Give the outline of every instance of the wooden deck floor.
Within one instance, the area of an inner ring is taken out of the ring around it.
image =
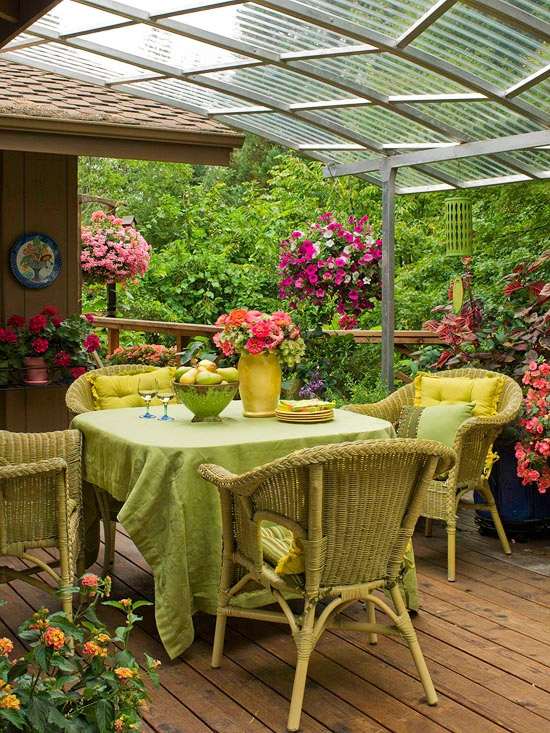
[[[310,733],[382,733],[433,733],[444,730],[458,733],[537,732],[550,731],[550,539],[515,545],[513,558],[504,558],[495,540],[479,536],[471,524],[463,523],[458,542],[458,578],[454,585],[446,582],[443,528],[435,527],[432,539],[414,538],[423,608],[414,622],[440,698],[439,706],[431,708],[422,702],[422,691],[407,650],[400,641],[381,637],[377,646],[368,646],[365,635],[342,632],[325,634],[312,658],[303,714],[303,731]],[[134,651],[148,653],[163,660],[160,689],[155,692],[144,730],[162,733],[257,733],[284,731],[293,672],[293,643],[285,629],[264,623],[236,620],[229,621],[224,667],[212,671],[209,662],[214,619],[202,615],[196,618],[197,639],[184,656],[173,662],[167,660],[158,639],[151,610],[146,608],[144,621],[133,637]],[[117,557],[114,576],[114,595],[153,598],[153,584],[149,569],[131,542],[121,530],[117,538]],[[51,597],[19,581],[0,588],[0,597],[9,602],[0,609],[0,635],[14,634],[19,623],[35,609],[47,603],[52,608]],[[104,608],[103,617],[112,623],[117,621],[117,610]],[[350,608],[351,617],[362,613],[361,609]]]

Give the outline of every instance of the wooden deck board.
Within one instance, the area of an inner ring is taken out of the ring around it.
[[[304,708],[303,729],[306,733],[435,733],[446,731],[457,733],[521,733],[532,730],[550,730],[550,541],[538,540],[522,545],[516,543],[510,559],[501,554],[496,540],[478,535],[470,519],[462,520],[458,540],[457,583],[448,584],[445,573],[445,536],[441,527],[436,527],[432,539],[417,535],[415,543],[422,609],[414,623],[441,700],[436,708],[427,707],[409,652],[399,639],[380,637],[378,645],[370,647],[364,634],[344,631],[326,633],[313,656]],[[150,733],[263,733],[284,731],[293,674],[293,643],[286,630],[278,626],[230,618],[223,668],[212,671],[209,661],[214,619],[204,615],[197,616],[197,640],[185,654],[171,663],[165,655],[155,630],[153,609],[143,609],[144,620],[135,633],[131,647],[139,653],[144,651],[162,660],[160,690],[155,690],[143,729]],[[122,528],[117,537],[117,557],[113,579],[114,595],[153,599],[154,588],[150,569]],[[0,635],[14,636],[18,625],[38,606],[56,606],[52,597],[18,580],[0,588],[0,598],[9,602],[0,608]],[[119,622],[119,611],[106,608],[101,611],[110,625]],[[364,613],[360,606],[353,606],[346,613],[357,619]]]

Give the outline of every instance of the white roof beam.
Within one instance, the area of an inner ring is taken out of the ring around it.
[[[383,144],[382,147],[385,150],[420,150],[452,147],[458,145],[458,143],[449,143],[427,142],[422,143],[393,143]]]
[[[464,0],[471,6],[486,13],[490,14],[509,25],[535,36],[543,41],[550,41],[550,24],[542,19],[534,16],[518,7],[517,4],[512,5],[504,0]]]
[[[336,56],[346,56],[370,53],[380,53],[380,48],[369,44],[358,44],[356,45],[348,45],[344,46],[313,49],[281,53],[279,58],[283,61],[323,58],[328,58]]]
[[[418,103],[438,103],[460,101],[470,101],[487,100],[487,97],[483,94],[472,92],[473,93],[425,94],[389,95],[388,99],[390,103],[401,103],[405,102]]]
[[[300,144],[297,148],[301,151],[322,150],[328,151],[332,150],[339,151],[365,151],[364,147],[358,144],[346,143],[320,144],[320,143],[308,143],[304,144]]]
[[[485,95],[514,111],[540,124],[550,124],[550,116],[535,107],[520,100],[507,98],[494,86],[448,62],[427,53],[411,47],[397,48],[393,39],[364,26],[319,9],[304,5],[296,0],[256,0],[257,4],[285,13],[290,16],[333,32],[338,32],[362,42],[371,43],[386,51],[459,83],[474,91]]]
[[[494,154],[538,147],[550,144],[550,130],[545,130],[468,143],[441,149],[433,149],[408,153],[371,160],[359,161],[340,165],[326,172],[326,176],[334,176],[349,175],[377,170],[383,165],[389,165],[396,168],[457,159]]]
[[[193,13],[222,8],[240,4],[244,1],[242,0],[195,0],[195,2],[190,2],[180,9],[174,9],[160,13],[152,13],[149,17],[153,20]]]
[[[550,76],[550,63],[548,65],[526,77],[504,91],[504,96],[508,98],[518,95],[539,83],[543,81]]]
[[[442,15],[455,4],[459,0],[439,0],[430,8],[414,23],[399,37],[395,43],[397,48],[402,48],[406,46],[429,27]]]
[[[233,115],[252,114],[263,113],[272,111],[270,108],[259,105],[246,106],[221,108],[208,108],[208,116],[227,115]]]

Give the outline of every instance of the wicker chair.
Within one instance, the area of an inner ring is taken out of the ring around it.
[[[0,582],[16,579],[24,580],[40,588],[53,592],[52,587],[35,577],[35,573],[46,572],[53,578],[60,589],[69,588],[74,585],[76,565],[81,546],[81,439],[79,431],[68,430],[59,432],[24,434],[0,431],[0,554],[19,558],[33,564],[30,568],[20,571],[7,566],[0,566]],[[32,554],[29,550],[54,547],[59,549],[59,563],[48,563]],[[70,592],[62,594],[63,610],[72,619],[72,597]],[[59,565],[59,574],[53,569]]]
[[[456,570],[456,520],[459,506],[474,509],[482,509],[490,512],[505,555],[512,553],[488,482],[483,475],[488,452],[496,438],[505,426],[516,418],[521,407],[522,393],[520,386],[510,377],[504,376],[504,387],[496,414],[488,417],[473,417],[464,422],[457,432],[454,446],[457,456],[457,463],[446,479],[432,482],[427,493],[421,515],[426,517],[426,536],[430,536],[432,519],[439,519],[446,522],[448,549],[448,581],[454,581]],[[397,423],[402,407],[414,404],[414,385],[410,384],[397,390],[385,399],[375,404],[349,405],[346,409]],[[488,376],[503,376],[494,372],[478,369],[456,369],[429,376],[477,378]],[[485,503],[463,502],[464,495],[475,489],[484,497]]]
[[[397,585],[403,555],[416,523],[429,483],[438,472],[448,470],[454,463],[454,452],[438,443],[418,440],[383,440],[336,444],[300,450],[242,475],[235,475],[219,466],[204,464],[199,467],[200,475],[217,486],[221,497],[223,534],[223,557],[212,666],[220,667],[227,616],[235,616],[289,624],[297,649],[297,662],[287,728],[295,732],[299,727],[309,660],[317,642],[327,627],[368,631],[370,643],[376,643],[376,633],[400,633],[411,651],[429,704],[436,704],[437,697],[412,624]],[[261,538],[261,522],[273,522],[291,530],[304,548],[305,573],[298,576],[278,576],[264,555]],[[249,609],[239,605],[239,594],[250,582],[259,584],[270,591],[282,610]],[[366,602],[367,622],[355,623],[338,614],[357,599]],[[285,598],[285,594],[303,599],[303,613],[295,614]],[[375,623],[376,606],[389,617],[391,624]],[[393,608],[374,591],[379,589],[389,590]],[[234,572],[238,566],[244,573],[236,583]],[[316,618],[316,608],[321,600],[325,602]]]
[[[105,576],[111,572],[114,564],[117,515],[121,507],[121,503],[117,501],[109,494],[99,487],[85,484],[85,488],[90,488],[95,494],[100,515],[104,530],[105,544],[103,572]],[[90,383],[84,374],[74,381],[69,387],[66,393],[66,405],[72,416],[96,410],[94,402]],[[95,370],[94,374],[115,375],[131,375],[150,371],[152,367],[144,365],[114,365]]]

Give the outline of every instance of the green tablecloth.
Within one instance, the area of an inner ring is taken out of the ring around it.
[[[217,490],[198,476],[196,467],[205,462],[220,464],[232,471],[240,473],[301,448],[350,440],[381,439],[395,436],[390,422],[336,409],[334,422],[300,425],[279,422],[274,419],[244,419],[240,402],[235,401],[224,411],[222,423],[190,423],[191,413],[183,406],[170,407],[170,413],[177,419],[171,422],[138,419],[144,408],[130,408],[92,412],[77,416],[71,425],[84,434],[84,478],[125,503],[118,518],[152,569],[155,581],[155,608],[158,631],[167,652],[173,659],[192,643],[194,635],[192,613],[197,610],[215,613],[221,556],[221,518]]]

